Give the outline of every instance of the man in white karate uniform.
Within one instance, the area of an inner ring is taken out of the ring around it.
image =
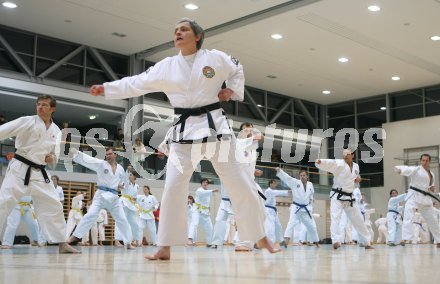
[[[212,244],[212,248],[216,248],[219,246],[223,246],[224,241],[227,229],[227,221],[230,216],[233,215],[232,206],[229,197],[226,192],[223,185],[221,185],[221,200],[216,217],[213,232]]]
[[[65,231],[66,225],[63,212],[63,207],[48,174],[45,168],[47,164],[55,166],[60,149],[59,144],[61,137],[60,129],[52,122],[52,116],[56,108],[56,100],[50,96],[43,95],[37,98],[36,109],[38,115],[30,116],[25,116],[1,125],[0,130],[0,141],[15,136],[15,143],[16,153],[10,162],[0,190],[0,229],[4,226],[6,219],[22,197],[28,195],[32,196],[33,203],[40,227],[51,242],[60,244],[59,253],[79,253],[79,251],[73,248],[65,242]]]
[[[404,212],[404,219],[402,228],[403,232],[402,238],[406,241],[409,235],[411,234],[406,231],[413,230],[413,225],[412,220],[414,216],[414,208],[417,208],[422,217],[426,220],[429,230],[432,233],[433,237],[437,244],[437,248],[440,248],[440,231],[433,207],[433,200],[439,201],[438,195],[434,193],[435,177],[433,173],[430,169],[431,157],[429,154],[422,154],[420,158],[420,166],[395,166],[395,170],[397,173],[410,178],[409,188],[406,197],[406,202]]]
[[[204,35],[203,29],[195,22],[189,19],[182,19],[176,25],[174,32],[174,44],[181,52],[176,56],[166,58],[142,74],[91,87],[90,93],[95,96],[104,94],[107,99],[120,99],[141,96],[147,93],[161,91],[166,94],[179,119],[168,135],[169,155],[164,192],[161,204],[161,218],[158,236],[158,252],[146,258],[153,260],[159,259],[167,260],[171,257],[171,246],[187,243],[183,233],[186,229],[186,204],[189,182],[195,168],[204,157],[208,158],[228,191],[236,217],[241,237],[247,240],[258,241],[258,245],[273,253],[277,252],[265,236],[264,229],[264,212],[256,209],[261,207],[257,190],[253,177],[243,172],[244,166],[235,157],[236,138],[218,101],[244,100],[244,78],[242,66],[238,60],[220,51],[201,49]],[[227,88],[221,89],[224,82]]]
[[[210,214],[210,204],[212,193],[218,192],[218,189],[208,189],[209,179],[203,178],[200,183],[202,186],[198,188],[195,193],[195,205],[197,209],[193,218],[193,222],[191,225],[190,230],[188,234],[188,245],[195,245],[195,236],[198,229],[199,224],[201,224],[205,234],[206,242],[207,246],[210,247],[212,240],[212,232],[213,228],[211,219]]]
[[[99,215],[100,210],[104,208],[110,212],[120,230],[121,237],[128,250],[135,248],[131,245],[132,239],[131,229],[126,218],[123,207],[119,199],[118,194],[124,186],[125,176],[125,172],[121,165],[116,163],[116,155],[110,147],[106,151],[106,160],[102,160],[92,157],[73,148],[69,149],[73,156],[73,160],[85,167],[96,172],[98,177],[97,186],[98,190],[95,192],[92,203],[86,215],[84,215],[72,235],[68,240],[69,243],[77,242],[81,238],[86,235],[89,230],[95,223]]]
[[[344,210],[356,231],[357,231],[359,238],[358,242],[367,249],[372,249],[371,243],[370,234],[366,227],[362,216],[358,208],[352,195],[357,183],[361,182],[361,178],[359,174],[359,166],[353,160],[353,155],[350,149],[345,149],[343,152],[343,159],[318,159],[315,164],[319,169],[334,173],[333,186],[330,197],[331,199],[331,228],[331,237],[334,249],[338,249],[343,241],[344,237],[340,229],[340,223],[342,212]]]
[[[300,179],[297,179],[290,176],[277,166],[276,170],[278,178],[291,189],[292,195],[292,204],[290,210],[290,215],[288,224],[284,236],[284,242],[282,245],[287,246],[292,235],[292,231],[296,225],[300,223],[304,225],[307,231],[304,235],[308,234],[308,239],[318,247],[319,238],[315,221],[312,215],[312,206],[314,190],[313,184],[308,181],[308,173],[304,170],[300,171]],[[307,241],[304,237],[302,241]]]

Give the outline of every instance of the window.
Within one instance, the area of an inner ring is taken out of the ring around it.
[[[421,104],[419,105],[413,106],[400,108],[394,109],[391,110],[391,121],[396,121],[405,120],[423,117],[423,105]]]
[[[379,111],[382,107],[386,107],[386,102],[385,95],[382,95],[377,97],[360,100],[357,101],[357,114],[362,113],[375,111]]]
[[[354,113],[354,102],[350,102],[348,103],[333,105],[329,105],[328,108],[328,115],[330,118],[344,116],[349,115],[353,115]]]
[[[384,122],[385,124],[386,120],[386,112],[385,110],[383,111],[375,112],[357,115],[357,125],[359,129],[365,129],[373,127],[381,127]]]
[[[334,128],[334,132],[336,132],[344,128],[355,128],[355,118],[352,114],[352,116],[343,117],[331,119],[328,120],[328,124],[329,128]]]
[[[407,91],[399,93],[391,94],[390,97],[391,108],[401,107],[406,106],[408,106],[416,104],[421,104],[423,103],[423,99],[422,90],[417,90],[413,91]]]

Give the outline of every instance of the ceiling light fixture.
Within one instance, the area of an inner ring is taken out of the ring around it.
[[[196,4],[188,3],[190,4],[186,4],[184,7],[189,10],[195,10],[199,9],[199,6],[195,5]]]
[[[368,10],[372,12],[377,12],[381,10],[382,9],[378,6],[376,5],[372,5],[368,7]]]
[[[257,107],[263,107],[263,105],[259,104],[257,104]]]
[[[430,39],[434,41],[439,41],[440,40],[440,36],[436,35],[435,36],[431,36]]]
[[[322,93],[326,95],[332,94],[331,93],[331,91],[327,90],[322,91]]]
[[[3,6],[7,8],[13,9],[18,7],[18,5],[12,2],[3,2],[2,5]]]
[[[278,40],[283,38],[283,36],[279,34],[273,34],[270,36],[274,39]]]
[[[391,78],[393,81],[397,81],[400,80],[400,77],[398,76],[394,76]]]
[[[348,62],[350,60],[348,58],[344,57],[340,57],[338,60],[339,62],[344,63]]]
[[[387,108],[383,106],[384,107],[380,107],[380,110],[386,110]]]
[[[88,116],[90,120],[93,120],[97,118],[99,116],[97,115],[90,115]]]

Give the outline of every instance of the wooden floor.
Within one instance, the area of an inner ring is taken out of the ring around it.
[[[367,250],[354,246],[344,246],[335,252],[329,244],[319,247],[291,246],[280,253],[272,255],[265,251],[244,252],[238,253],[230,246],[215,250],[203,246],[193,247],[177,247],[173,248],[171,261],[146,261],[143,256],[155,251],[155,247],[145,247],[127,251],[123,248],[107,246],[103,247],[81,247],[82,255],[58,255],[56,246],[37,248],[26,246],[16,246],[11,250],[0,250],[0,283],[10,284],[23,283],[42,284],[63,283],[88,283],[92,284],[105,283],[201,283],[205,284],[224,283],[353,283],[440,283],[440,250],[433,245],[408,245],[404,247],[388,247],[384,245],[376,245],[376,250]]]

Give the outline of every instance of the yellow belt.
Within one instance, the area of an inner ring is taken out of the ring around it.
[[[124,194],[122,194],[121,197],[124,197],[131,201],[133,204],[136,204],[136,199],[132,196]]]
[[[73,208],[70,209],[74,211],[75,211],[81,214],[82,216],[83,214],[83,213],[81,209]]]
[[[17,204],[21,206],[20,212],[21,210],[21,214],[23,217],[25,212],[23,207],[25,206],[29,206],[27,207],[31,208],[31,203],[29,202],[20,202]],[[35,220],[35,214],[36,213],[32,212],[32,215]]]
[[[152,217],[154,218],[154,214],[150,213],[154,210],[153,209],[149,210],[146,210],[140,207],[139,206],[139,211],[142,213],[148,214]]]
[[[205,210],[205,209],[208,210],[211,208],[208,206],[204,206],[200,204],[196,203],[195,204],[198,209]]]

